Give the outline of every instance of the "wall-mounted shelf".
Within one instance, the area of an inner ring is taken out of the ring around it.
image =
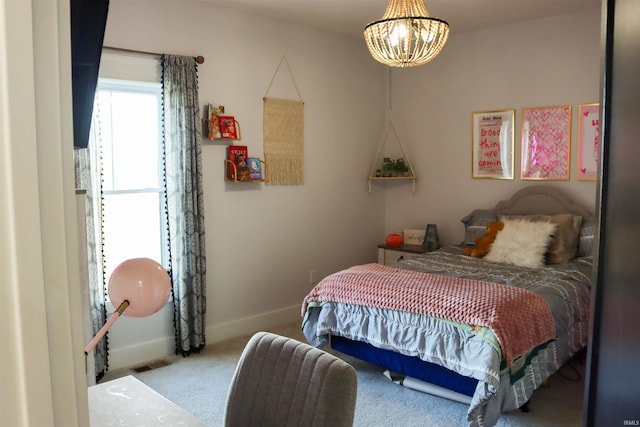
[[[415,192],[415,188],[417,177],[407,156],[404,145],[398,134],[394,124],[392,115],[390,109],[387,113],[387,119],[384,136],[381,142],[368,179],[368,192],[372,192],[372,182],[393,181],[412,181],[412,191]],[[399,176],[377,176],[375,171],[381,169],[379,161],[383,150],[391,131],[393,131],[402,151],[408,171],[405,175]]]
[[[243,139],[239,138],[228,138],[220,137],[216,137],[214,138],[206,138],[207,140],[216,141],[240,141]]]
[[[202,120],[203,128],[203,134],[206,139],[214,141],[222,141],[226,140],[231,141],[242,141],[240,126],[239,122],[232,115],[225,115],[224,108],[223,106],[215,106],[211,104],[208,104],[205,110],[205,116]]]
[[[269,182],[268,177],[268,169],[266,163],[262,160],[260,160],[261,166],[261,174],[262,178],[253,178],[249,177],[246,179],[238,179],[239,174],[238,172],[237,165],[233,162],[225,158],[224,163],[224,180],[226,181],[238,183],[248,183]],[[229,179],[227,172],[228,168],[233,168],[234,174],[234,179]]]
[[[384,177],[380,177],[372,176],[374,177],[369,177],[368,182],[369,180],[369,185],[368,192],[373,191],[371,186],[372,182],[393,181],[412,181],[412,191],[415,192],[415,184],[417,179],[415,175],[410,176],[406,176]]]

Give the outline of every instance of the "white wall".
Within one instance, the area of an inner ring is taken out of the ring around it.
[[[0,269],[2,276],[0,295],[3,307],[0,313],[0,339],[2,343],[0,354],[0,404],[1,424],[13,426],[85,426],[89,422],[84,369],[81,298],[73,180],[70,29],[68,1],[21,1],[0,3],[0,160]]]
[[[199,67],[200,103],[221,104],[240,121],[243,139],[251,155],[262,156],[262,100],[282,55],[286,55],[305,105],[305,184],[301,186],[273,186],[265,184],[235,184],[222,180],[226,143],[204,141],[203,151],[207,244],[207,341],[212,342],[298,319],[300,302],[309,289],[309,270],[316,270],[319,278],[352,264],[376,261],[376,247],[388,232],[436,223],[443,244],[461,242],[464,233],[459,219],[476,207],[490,207],[519,188],[538,182],[519,180],[520,113],[523,107],[573,104],[574,123],[578,104],[598,101],[600,70],[600,10],[591,11],[464,34],[453,33],[442,54],[424,67],[391,70],[392,106],[395,122],[418,177],[416,193],[409,184],[376,185],[368,195],[366,180],[382,136],[388,104],[388,70],[370,58],[364,42],[193,1],[112,0],[105,41],[107,46],[189,55],[203,55],[207,61]],[[471,112],[516,108],[515,180],[480,180],[471,178]],[[112,368],[138,363],[173,347],[170,307],[149,321],[121,318],[111,331]],[[571,181],[544,182],[570,190],[582,204],[595,205],[595,183],[575,181],[577,130],[572,133]],[[297,99],[295,87],[284,63],[268,96]],[[388,143],[393,154],[393,137]]]
[[[442,53],[432,63],[413,69],[397,69],[392,72],[393,111],[397,126],[404,134],[403,142],[407,145],[418,177],[417,190],[413,195],[407,186],[386,191],[386,232],[406,228],[422,228],[428,223],[437,223],[441,243],[460,243],[463,239],[463,225],[458,221],[474,208],[489,208],[521,187],[542,183],[559,187],[573,194],[577,201],[594,208],[596,186],[594,182],[576,181],[577,139],[577,113],[579,104],[598,102],[600,85],[600,9],[458,35],[454,29]],[[571,177],[569,181],[520,181],[521,108],[572,104]],[[516,109],[514,180],[471,179],[471,112]]]
[[[240,121],[244,145],[248,146],[250,154],[262,157],[262,100],[282,55],[286,57],[305,104],[305,184],[300,186],[282,186],[231,183],[223,181],[223,162],[226,144],[207,141],[203,142],[203,153],[207,251],[207,342],[212,342],[298,319],[301,301],[310,288],[309,271],[315,270],[319,278],[352,264],[376,261],[376,244],[384,233],[384,193],[367,194],[367,177],[384,124],[386,69],[370,58],[364,42],[220,8],[198,1],[112,0],[104,45],[156,52],[205,56],[205,63],[199,66],[200,104],[221,104]],[[173,341],[173,335],[161,332],[167,325],[142,324],[138,319],[120,318],[110,333],[111,368],[138,363],[154,351]],[[268,96],[297,99],[296,89],[283,63]],[[130,336],[136,328],[146,330],[137,340],[146,350],[133,348]],[[170,318],[159,312],[162,323]]]

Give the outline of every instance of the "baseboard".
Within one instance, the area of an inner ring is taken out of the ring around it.
[[[132,367],[155,360],[175,355],[175,339],[173,335],[166,337],[132,346],[116,348],[109,351],[109,370],[113,370]]]
[[[231,321],[207,325],[207,344],[211,344],[223,341],[240,336],[251,334],[255,332],[283,325],[302,321],[300,313],[300,304],[268,312],[262,313],[257,315],[231,320]]]
[[[207,344],[211,344],[237,337],[295,322],[301,322],[300,311],[300,304],[281,309],[220,323],[206,325],[206,336]],[[175,336],[171,334],[157,339],[138,344],[128,346],[124,345],[112,347],[109,352],[109,370],[128,368],[175,355]],[[127,319],[122,319],[124,324]]]

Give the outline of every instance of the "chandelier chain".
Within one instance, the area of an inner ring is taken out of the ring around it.
[[[428,17],[430,16],[423,0],[390,0],[389,4],[382,18],[383,19],[387,19],[397,17],[419,16],[424,17]]]

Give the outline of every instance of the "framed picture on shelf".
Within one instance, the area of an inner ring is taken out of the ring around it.
[[[521,180],[570,180],[570,157],[571,105],[562,105],[560,106],[526,108],[522,109],[522,141]]]
[[[404,229],[403,234],[403,243],[411,245],[421,245],[424,240],[426,231],[425,229],[419,230],[421,229]]]
[[[600,138],[599,123],[600,107],[599,103],[593,103],[589,104],[583,104],[579,105],[578,121],[578,142],[577,179],[583,181],[596,181],[598,166],[600,155]]]
[[[472,178],[513,179],[514,147],[514,128],[515,110],[503,110],[476,112],[472,112]]]

